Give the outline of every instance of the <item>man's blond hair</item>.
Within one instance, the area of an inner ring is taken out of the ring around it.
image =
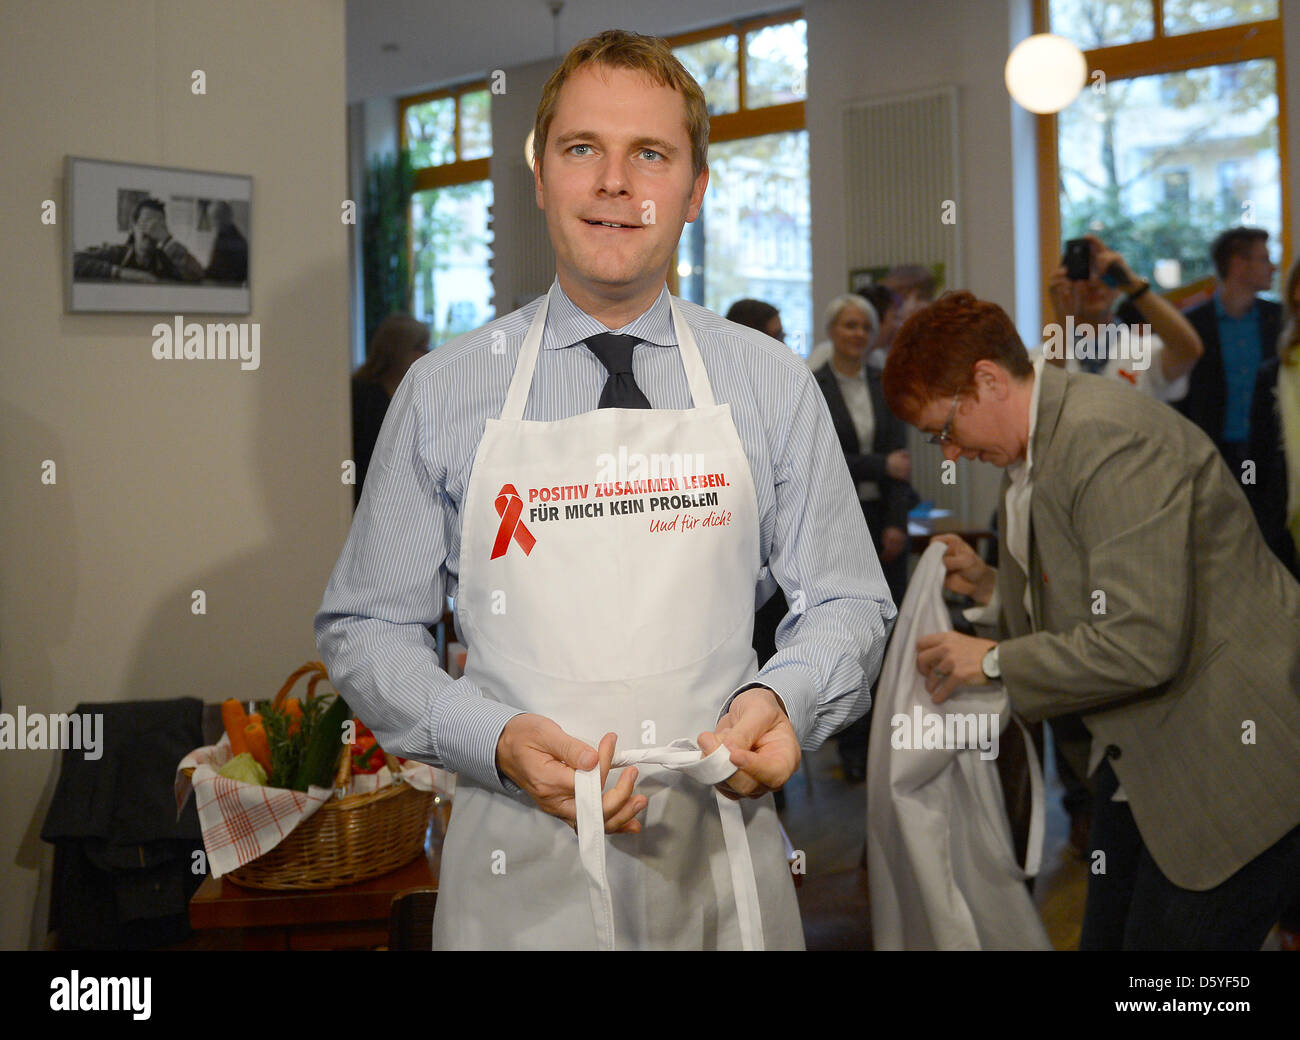
[[[660,38],[619,30],[609,30],[580,42],[573,47],[545,85],[536,115],[534,130],[534,152],[541,163],[561,87],[576,70],[588,64],[596,64],[640,72],[657,85],[669,87],[684,97],[687,129],[691,144],[693,178],[697,177],[706,166],[710,125],[705,97],[699,85],[672,52],[667,43]]]

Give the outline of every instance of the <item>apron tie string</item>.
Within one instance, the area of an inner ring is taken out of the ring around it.
[[[575,772],[575,794],[580,857],[587,877],[589,895],[600,950],[615,949],[612,897],[607,874],[599,764],[591,770]],[[715,791],[737,908],[743,950],[760,950],[764,948],[760,909],[752,860],[740,804]],[[616,751],[610,769],[642,764],[655,764],[683,774],[700,783],[713,786],[737,772],[730,760],[730,750],[722,744],[706,757],[692,739],[679,739],[666,746]]]

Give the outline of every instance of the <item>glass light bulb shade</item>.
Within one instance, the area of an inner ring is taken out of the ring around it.
[[[1061,110],[1073,102],[1083,89],[1088,73],[1086,60],[1081,50],[1071,41],[1053,34],[1036,34],[1025,39],[1013,49],[1006,63],[1005,80],[1008,91],[1014,100],[1024,108],[1037,114],[1051,114]]]

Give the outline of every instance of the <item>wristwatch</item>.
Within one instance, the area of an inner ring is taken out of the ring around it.
[[[1133,303],[1147,292],[1150,288],[1150,281],[1142,281],[1140,286],[1126,295],[1126,303]]]
[[[982,670],[986,678],[991,681],[995,681],[999,679],[1001,675],[999,663],[998,646],[995,645],[987,651],[982,660]]]

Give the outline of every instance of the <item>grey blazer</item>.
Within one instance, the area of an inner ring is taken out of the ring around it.
[[[1179,887],[1200,891],[1218,885],[1300,823],[1300,586],[1266,546],[1242,489],[1205,433],[1174,410],[1117,381],[1075,374],[1044,365],[1035,432],[1028,580],[999,538],[1000,667],[1015,710],[1031,721],[1076,711],[1103,746],[1127,795],[1142,839],[1162,872]],[[1031,590],[1032,620],[1022,606],[1026,579]],[[1002,506],[998,532],[1007,531]]]

